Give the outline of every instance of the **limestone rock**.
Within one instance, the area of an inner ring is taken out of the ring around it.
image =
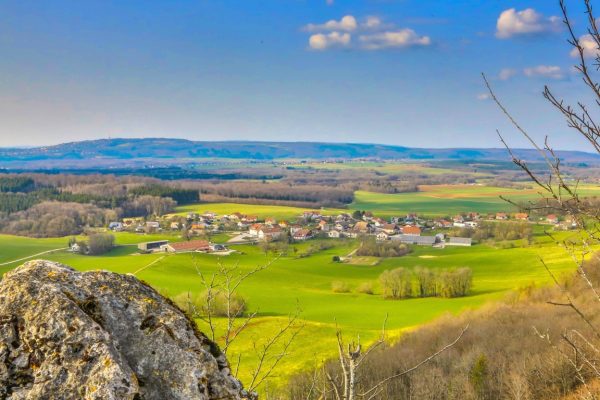
[[[178,308],[151,288],[134,277],[104,271],[78,272],[67,266],[47,261],[31,261],[4,275],[0,285],[0,399],[59,399],[63,400],[98,399],[164,400],[177,399],[243,399],[247,396],[240,383],[231,375],[227,361],[216,345],[206,338]]]

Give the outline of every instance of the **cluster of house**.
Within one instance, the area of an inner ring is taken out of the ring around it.
[[[167,240],[158,240],[149,242],[139,243],[137,247],[139,251],[143,253],[164,252],[172,253],[195,252],[203,252],[207,253],[212,252],[223,252],[227,251],[226,246],[219,244],[215,244],[205,240],[193,240],[181,242],[171,242]]]
[[[188,213],[186,217],[171,217],[158,221],[145,221],[133,218],[127,218],[120,222],[113,222],[108,226],[112,230],[133,230],[139,232],[157,231],[168,229],[176,231],[185,230],[191,235],[204,232],[233,231],[243,232],[245,240],[271,242],[284,238],[296,241],[304,241],[317,236],[335,238],[356,238],[360,236],[374,236],[381,242],[391,240],[407,244],[431,246],[471,246],[471,239],[467,237],[450,237],[443,233],[421,235],[424,231],[458,228],[476,229],[482,220],[515,221],[530,221],[530,216],[525,213],[510,214],[502,212],[483,216],[475,212],[460,214],[452,218],[424,219],[414,214],[409,214],[403,217],[394,217],[388,220],[376,217],[370,212],[364,212],[358,217],[354,214],[342,213],[336,216],[327,216],[318,211],[312,210],[303,212],[294,223],[282,220],[278,221],[274,218],[266,218],[260,221],[256,215],[247,215],[237,212],[226,215],[218,215],[214,212],[196,213]],[[151,241],[151,246],[158,246],[159,251],[177,252],[182,251],[215,251],[207,241],[192,241],[180,243],[164,243]],[[544,219],[547,223],[556,225],[563,224],[556,215],[549,215]],[[149,250],[140,248],[143,252]]]

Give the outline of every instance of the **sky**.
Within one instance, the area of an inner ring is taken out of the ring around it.
[[[572,102],[592,100],[572,66],[578,61],[571,55],[557,0],[435,0],[96,0],[4,0],[0,2],[0,146],[33,146],[110,137],[168,137],[208,140],[319,141],[389,144],[416,147],[500,147],[496,129],[515,147],[528,147],[488,96],[480,73],[486,74],[500,99],[538,141],[549,135],[551,145],[560,149],[589,150],[541,95],[546,84],[560,97]],[[578,35],[585,34],[582,0],[566,0]]]

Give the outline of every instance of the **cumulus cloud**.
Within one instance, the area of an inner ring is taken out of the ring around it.
[[[498,76],[498,79],[505,81],[510,79],[516,75],[517,75],[517,71],[515,69],[509,68],[505,68],[501,70]]]
[[[414,30],[407,28],[401,29],[395,28],[393,24],[385,23],[379,16],[368,16],[359,20],[351,15],[347,15],[338,20],[333,19],[321,24],[306,24],[302,30],[312,33],[309,38],[309,47],[314,50],[322,50],[345,47],[360,50],[377,50],[393,48],[404,48],[422,46],[429,46],[432,42],[430,37],[418,35]],[[358,40],[353,41],[351,37],[358,34]]]
[[[590,34],[587,34],[580,37],[578,41],[579,41],[579,45],[583,48],[584,52],[584,56],[587,58],[593,58],[599,55],[598,45]],[[573,48],[570,53],[571,57],[578,58],[580,54],[577,48]]]
[[[406,28],[401,30],[380,32],[371,34],[367,34],[359,36],[359,40],[362,48],[369,50],[378,50],[390,48],[403,48],[419,46],[427,46],[431,45],[431,39],[427,36],[419,36],[414,30]]]
[[[309,44],[310,48],[314,50],[318,50],[322,51],[330,48],[341,47],[346,47],[350,44],[351,40],[351,35],[348,33],[333,32],[326,34],[320,33],[311,35],[309,39]]]
[[[330,31],[340,31],[351,32],[357,29],[358,25],[357,21],[355,17],[351,15],[347,15],[338,20],[330,20],[322,24],[307,24],[303,29],[309,32]]]
[[[497,21],[497,25],[496,38],[505,39],[521,35],[526,35],[539,34],[559,31],[561,26],[559,17],[554,16],[546,17],[536,11],[532,8],[528,8],[519,12],[514,8],[505,10],[501,13]]]
[[[376,29],[381,27],[383,23],[382,22],[381,18],[380,18],[376,16],[367,16],[365,20],[361,25],[363,27],[367,29]]]
[[[478,94],[477,97],[478,100],[483,101],[490,99],[491,97],[489,93],[480,93],[482,94]]]
[[[528,77],[541,77],[555,79],[564,79],[564,74],[561,68],[558,66],[539,65],[534,67],[525,68],[523,71],[524,75]]]

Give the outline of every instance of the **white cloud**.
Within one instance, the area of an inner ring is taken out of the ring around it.
[[[334,4],[334,0],[326,0],[326,4],[329,6],[332,6]]]
[[[382,25],[382,19],[376,16],[367,16],[365,20],[361,25],[363,28],[370,29],[376,29],[381,27]]]
[[[351,39],[351,35],[348,33],[332,32],[327,34],[320,33],[311,35],[309,39],[309,45],[311,49],[316,50],[325,50],[330,48],[339,47],[347,47],[350,43]]]
[[[308,24],[303,29],[309,32],[328,31],[342,31],[351,32],[357,29],[358,25],[357,21],[355,17],[351,15],[347,15],[338,20],[330,20],[322,24]]]
[[[554,16],[547,18],[533,9],[529,8],[518,12],[515,8],[505,10],[501,13],[497,21],[497,25],[496,38],[505,39],[520,35],[526,35],[546,33],[559,31],[561,26],[559,18]]]
[[[515,69],[509,68],[505,68],[501,70],[498,76],[498,79],[505,81],[510,79],[516,75],[517,75],[517,71]]]
[[[564,79],[564,74],[562,70],[559,66],[554,66],[540,65],[535,67],[525,68],[523,71],[524,75],[528,77],[541,77],[555,79]]]
[[[482,94],[478,94],[477,97],[478,100],[483,101],[490,99],[491,97],[489,93],[480,93]]]
[[[368,50],[377,50],[391,48],[403,48],[419,46],[427,46],[431,45],[431,39],[427,36],[421,36],[411,29],[408,28],[395,31],[388,31],[362,35],[359,38],[362,48]]]
[[[593,58],[599,55],[600,53],[598,49],[598,45],[590,34],[586,34],[579,38],[579,45],[583,48],[584,52],[584,56],[587,58]],[[578,58],[580,54],[577,48],[573,48],[570,53],[571,57]]]

